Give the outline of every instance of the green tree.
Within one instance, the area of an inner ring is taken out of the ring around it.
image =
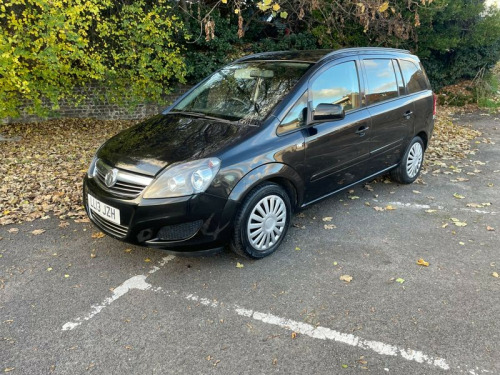
[[[147,100],[159,101],[163,94],[170,92],[172,82],[184,79],[185,69],[181,53],[181,46],[175,38],[183,24],[173,13],[168,1],[164,0],[146,1],[147,0],[117,2],[109,0],[0,0],[0,118],[18,116],[20,106],[28,104],[29,112],[46,116],[50,110],[56,110],[61,99],[79,101],[74,88],[96,81],[106,86],[109,97],[118,104],[132,104]]]

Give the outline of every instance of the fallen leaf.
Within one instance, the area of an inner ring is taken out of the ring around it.
[[[461,241],[458,243],[463,246],[465,245],[465,243]]]
[[[33,230],[31,233],[34,235],[39,235],[44,233],[46,231],[43,229],[35,229],[37,230]]]
[[[353,277],[349,275],[341,275],[339,279],[342,281],[346,281],[344,282],[349,283],[352,281]]]
[[[498,278],[499,278],[499,274],[497,272],[493,272],[492,275],[493,277]]]
[[[480,204],[474,203],[469,203],[465,205],[468,207],[477,208],[479,208],[484,207]]]
[[[429,262],[425,261],[425,260],[421,258],[417,260],[417,264],[423,266],[427,267],[429,266]]]
[[[379,6],[378,11],[381,12],[381,13],[386,11],[389,7],[389,2],[385,2],[383,3]]]
[[[69,222],[63,221],[62,220],[58,226],[62,228],[64,228],[68,226],[69,226]]]
[[[384,208],[387,210],[396,210],[396,208],[390,205],[388,205]]]
[[[405,280],[401,278],[397,278],[395,281],[401,284],[402,284],[406,281]]]
[[[442,228],[445,228],[450,224],[446,223],[442,225]]]
[[[106,235],[102,232],[97,232],[93,233],[91,237],[95,239],[99,239],[104,237]]]
[[[11,228],[7,231],[10,233],[18,233],[19,231],[19,229],[17,228]]]
[[[69,278],[71,276],[69,274],[65,274],[64,276],[65,278]]]
[[[15,368],[16,367],[12,367],[10,368],[5,368],[4,371],[5,373],[13,371]]]
[[[335,228],[337,227],[333,224],[325,224],[324,227],[324,229],[330,230]]]
[[[488,226],[486,227],[487,231],[495,231],[495,228],[491,227],[492,226]]]
[[[429,210],[425,210],[425,212],[430,213],[437,212],[437,210],[433,209],[427,209]]]
[[[297,333],[296,332],[292,332],[291,334],[291,338],[294,339],[297,337]]]
[[[374,206],[374,208],[373,206],[374,210],[379,211],[384,211],[384,209],[383,208],[378,206]]]
[[[238,262],[237,261],[236,268],[244,268],[244,265]]]
[[[347,364],[342,364],[341,367],[345,369],[349,367],[348,366]]]
[[[130,248],[126,249],[125,248],[124,252],[129,253],[133,252],[132,251],[132,249]]]
[[[90,219],[88,218],[81,218],[79,219],[75,219],[74,222],[77,223],[90,223]]]
[[[324,217],[323,216],[322,221],[327,222],[331,222],[333,218],[334,217]]]
[[[145,260],[144,261],[148,263],[152,261],[151,260],[150,258],[145,258]]]
[[[338,264],[337,260],[336,262],[335,260],[333,263],[334,266],[337,266]]]
[[[93,253],[91,253],[90,256],[92,258],[96,258],[97,256],[97,254]]]
[[[468,226],[467,225],[467,223],[463,222],[454,222],[455,226],[462,227]]]
[[[300,251],[302,249],[299,247],[295,247],[295,248],[296,251]]]
[[[455,222],[459,222],[460,220],[457,218],[450,218],[451,221]]]
[[[53,268],[52,267],[48,267],[47,270],[48,272],[52,271]]]
[[[359,199],[359,196],[356,196],[355,195],[347,197],[352,200]]]
[[[417,190],[413,190],[413,193],[416,194],[421,194],[421,192]]]
[[[458,199],[463,199],[466,197],[457,193],[454,193],[453,196]]]

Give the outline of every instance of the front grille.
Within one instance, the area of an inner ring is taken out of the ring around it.
[[[193,236],[197,233],[203,223],[202,219],[197,221],[191,222],[173,225],[165,226],[160,229],[158,233],[158,239],[168,241],[183,240],[189,238]]]
[[[100,159],[96,162],[95,173],[95,178],[101,188],[117,196],[125,198],[134,198],[141,194],[146,187],[152,182],[152,178],[147,177],[119,170],[117,170],[117,179],[113,186],[108,187],[105,181],[107,173],[113,169],[112,167],[106,164]]]
[[[121,238],[127,237],[128,230],[128,226],[119,225],[109,221],[89,210],[91,219],[93,219],[94,223],[98,226],[104,231],[109,233],[116,237]]]

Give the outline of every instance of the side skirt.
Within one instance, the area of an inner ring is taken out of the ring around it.
[[[367,180],[371,179],[388,171],[396,167],[398,165],[396,164],[395,164],[391,166],[373,174],[355,182],[351,184],[345,186],[339,189],[329,193],[323,196],[303,204],[300,208],[303,208],[319,201],[329,197],[335,194],[351,187]]]

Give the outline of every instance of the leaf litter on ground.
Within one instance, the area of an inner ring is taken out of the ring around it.
[[[69,219],[85,220],[86,216],[82,203],[82,188],[83,178],[93,155],[101,143],[115,134],[133,125],[134,121],[107,121],[91,119],[57,119],[37,123],[19,124],[0,124],[0,134],[8,138],[19,138],[17,142],[0,142],[0,172],[3,182],[0,187],[0,225],[28,222],[44,217],[49,213],[63,220]]]

